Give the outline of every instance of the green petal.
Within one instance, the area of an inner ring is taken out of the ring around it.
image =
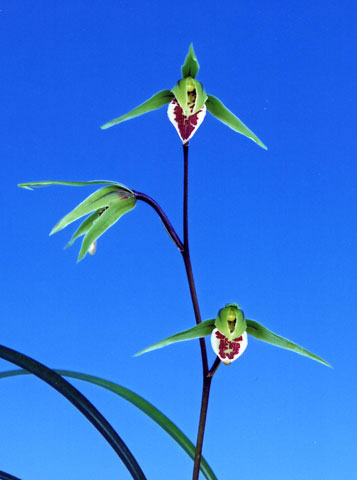
[[[187,79],[185,78],[178,81],[171,91],[174,96],[181,107],[185,116],[189,116],[190,115],[190,111],[188,105],[187,81]]]
[[[195,86],[196,94],[196,99],[194,109],[193,108],[192,114],[194,114],[201,110],[204,105],[206,102],[208,97],[203,87],[202,83],[196,80],[192,80]]]
[[[188,77],[178,81],[171,91],[175,97],[177,101],[181,107],[185,116],[189,116],[194,114],[201,110],[206,101],[208,97],[203,87],[202,83],[190,77]],[[188,103],[188,86],[194,87],[196,94],[195,104],[191,113]]]
[[[282,337],[275,334],[258,323],[252,320],[247,320],[247,333],[256,338],[260,340],[271,344],[278,347],[290,350],[294,352],[312,359],[325,365],[331,367],[329,363],[314,354],[294,343]]]
[[[128,195],[126,190],[124,191],[120,188],[116,186],[106,186],[96,191],[88,197],[73,210],[60,220],[51,231],[50,235],[59,231],[78,219],[96,210],[107,207],[116,202],[121,201],[121,195]]]
[[[195,455],[195,446],[174,423],[159,410],[143,398],[132,391],[116,383],[94,376],[76,372],[64,370],[53,370],[62,376],[73,378],[97,385],[114,393],[130,403],[136,407],[149,417],[155,422],[175,440],[180,447],[193,459]],[[207,480],[217,480],[217,478],[204,458],[202,458],[200,469]],[[31,373],[24,370],[12,370],[8,371],[0,372],[0,379],[20,375],[25,375]]]
[[[91,244],[95,241],[107,230],[118,221],[120,217],[135,207],[136,202],[136,198],[129,198],[120,200],[113,204],[94,222],[92,226],[87,232],[83,240],[80,252],[78,257],[78,261],[82,260],[86,255]]]
[[[215,320],[211,319],[203,322],[190,329],[181,332],[176,334],[156,343],[145,349],[139,352],[134,356],[136,356],[164,347],[173,343],[194,339],[201,338],[211,334],[215,326],[214,324]]]
[[[173,94],[168,90],[164,90],[159,92],[154,95],[149,99],[129,112],[111,121],[106,123],[99,128],[106,129],[122,122],[136,117],[157,109],[170,102],[173,98]]]
[[[195,78],[199,70],[199,64],[196,57],[193,47],[192,43],[189,48],[189,51],[186,57],[184,64],[181,68],[183,78],[190,77]]]
[[[258,145],[267,150],[267,148],[255,134],[229,110],[225,107],[221,101],[214,96],[208,95],[208,98],[206,102],[207,110],[220,121],[228,126],[235,131],[249,138],[258,144]]]

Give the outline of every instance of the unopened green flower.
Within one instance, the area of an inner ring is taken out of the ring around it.
[[[183,143],[187,143],[197,130],[204,118],[207,111],[235,131],[249,138],[265,149],[267,148],[256,135],[217,98],[206,93],[201,82],[195,79],[199,69],[199,65],[191,43],[184,64],[181,69],[182,73],[182,77],[171,90],[163,90],[155,94],[147,101],[125,114],[101,126],[102,129],[106,129],[112,126],[157,109],[169,103],[168,112],[169,119],[175,127]]]

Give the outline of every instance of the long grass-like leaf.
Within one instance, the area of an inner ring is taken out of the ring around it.
[[[247,319],[247,333],[259,340],[266,342],[278,347],[292,351],[296,353],[307,357],[325,365],[331,368],[331,365],[320,357],[310,352],[304,348],[287,339],[280,336],[272,332],[257,322]]]
[[[116,394],[138,408],[155,422],[175,440],[190,457],[193,461],[195,454],[195,446],[173,422],[159,410],[141,396],[122,386],[110,381],[95,376],[66,370],[57,370],[53,370],[62,376],[73,378],[91,383],[106,389]],[[202,458],[200,469],[207,480],[217,480],[217,478],[208,464],[206,460]],[[10,371],[0,372],[0,379],[3,378],[29,374],[30,372],[23,370],[12,370]]]
[[[149,99],[129,112],[106,123],[99,128],[106,129],[111,127],[122,122],[136,117],[157,109],[158,109],[164,105],[170,103],[174,95],[168,90],[164,90],[159,92],[154,95]]]
[[[103,436],[121,459],[132,476],[136,480],[147,480],[135,458],[126,445],[106,419],[103,416],[86,397],[82,395],[79,391],[66,380],[57,373],[43,364],[17,351],[4,346],[0,345],[0,357],[28,371],[44,381],[66,398],[82,413]]]
[[[7,473],[3,471],[0,471],[0,480],[20,480],[19,478]]]

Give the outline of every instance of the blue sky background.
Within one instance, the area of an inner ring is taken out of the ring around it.
[[[132,354],[162,338],[195,324],[182,260],[154,212],[141,202],[99,241],[96,255],[76,264],[80,243],[63,250],[76,226],[48,238],[54,224],[94,189],[55,187],[28,192],[15,187],[20,181],[112,179],[156,198],[181,234],[183,152],[177,133],[167,119],[165,108],[102,132],[98,126],[134,107],[157,91],[174,86],[191,40],[201,66],[198,78],[209,93],[217,96],[269,146],[268,153],[208,115],[190,146],[190,231],[192,260],[203,318],[212,318],[226,302],[238,302],[248,316],[326,358],[334,366],[333,370],[304,358],[251,339],[246,353],[230,367],[220,367],[214,379],[203,453],[220,480],[296,480],[352,478],[356,470],[355,443],[357,386],[356,381],[356,131],[356,4],[351,1],[142,2],[105,0],[63,2],[2,0],[0,18],[1,178],[2,229],[0,266],[1,284],[1,343],[21,351],[54,368],[65,368],[99,375],[133,389],[167,414],[195,442],[201,391],[201,365],[197,342],[187,342],[133,359]],[[130,479],[129,474],[104,440],[68,402],[36,378],[20,377],[0,381],[0,468],[26,480]],[[96,387],[74,382],[111,422],[135,454],[149,480],[191,478],[192,462],[161,429],[125,401]],[[14,367],[0,360],[1,371]]]

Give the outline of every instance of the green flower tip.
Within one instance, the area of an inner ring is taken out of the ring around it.
[[[185,59],[185,61],[181,68],[182,76],[184,78],[190,77],[195,78],[199,70],[199,64],[193,48],[193,44],[191,42],[188,53]]]

